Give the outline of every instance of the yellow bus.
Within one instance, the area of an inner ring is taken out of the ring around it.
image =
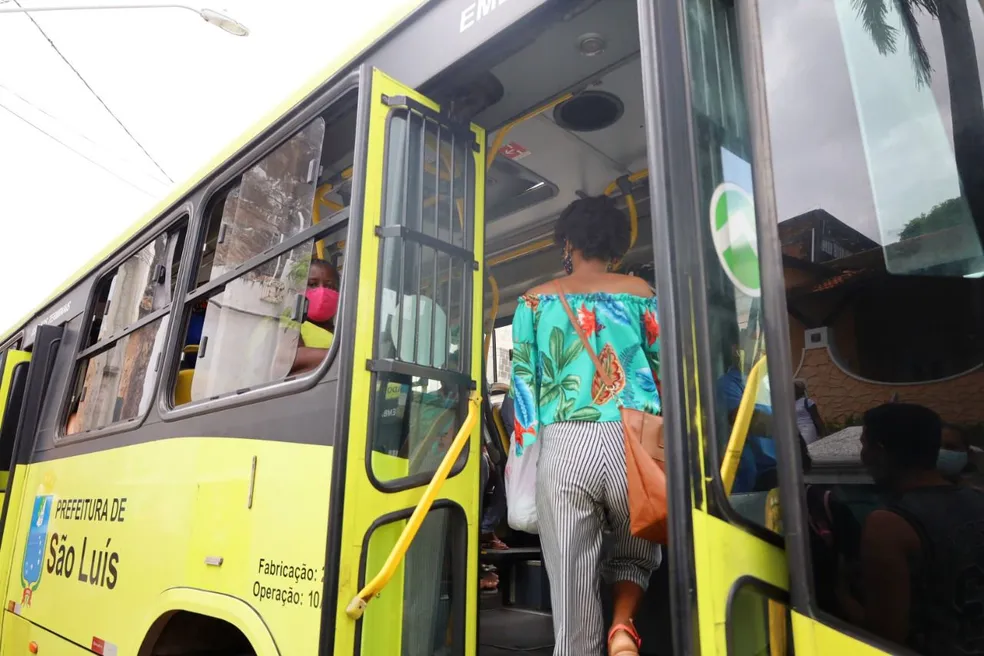
[[[981,6],[976,1],[887,3],[871,0],[435,0],[405,3],[116,240],[0,339],[0,469],[2,473],[0,654],[375,656],[551,654],[553,646],[547,576],[534,535],[503,534],[511,549],[491,555],[480,550],[480,456],[483,444],[501,466],[510,442],[496,405],[508,387],[511,317],[520,293],[562,273],[560,252],[551,239],[553,218],[580,195],[612,195],[632,225],[632,247],[622,268],[651,278],[659,294],[670,531],[638,620],[643,654],[914,654],[919,641],[843,612],[842,595],[870,592],[871,577],[849,580],[850,567],[872,563],[856,534],[881,497],[859,460],[864,412],[889,400],[921,403],[947,421],[949,450],[976,456],[984,419],[981,327],[982,211]],[[339,313],[319,326],[304,317],[308,283],[337,290]],[[499,570],[499,592],[479,592],[480,566],[492,562]],[[846,513],[848,522],[813,510],[816,493]],[[751,456],[762,475],[748,485],[742,463]],[[8,231],[6,248],[32,247]]]

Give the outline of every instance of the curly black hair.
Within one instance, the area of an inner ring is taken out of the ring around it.
[[[625,214],[616,207],[614,199],[603,195],[595,197],[582,198],[573,202],[560,214],[555,226],[555,242],[562,247],[569,242],[574,250],[580,251],[585,259],[609,262],[621,259],[629,249],[631,232],[629,221]]]

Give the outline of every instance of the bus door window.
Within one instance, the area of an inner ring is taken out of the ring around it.
[[[249,168],[209,202],[197,272],[186,303],[184,349],[174,391],[175,405],[213,398],[272,383],[312,371],[324,361],[335,338],[334,323],[341,285],[340,266],[347,230],[354,137],[354,111],[350,107],[339,116],[317,118]]]
[[[711,2],[692,0],[693,10],[687,12],[687,39],[693,52],[690,59],[700,216],[698,223],[699,245],[703,251],[707,322],[711,352],[707,355],[713,383],[714,435],[708,446],[714,460],[711,464],[725,513],[728,505],[740,516],[763,527],[778,528],[770,518],[768,496],[777,485],[775,445],[772,436],[771,397],[767,372],[756,366],[765,356],[762,305],[752,195],[751,143],[748,130],[744,88],[735,36],[738,19],[732,4],[715,0]],[[756,401],[748,429],[740,435],[733,431],[741,400],[748,395]],[[720,472],[729,447],[741,452],[737,468],[725,481]]]
[[[6,396],[0,398],[0,412],[2,416],[0,423],[0,495],[7,489],[13,461],[13,452],[17,426],[25,394],[29,361],[16,351],[16,346],[12,346],[0,354],[0,373],[5,384],[0,385]]]
[[[163,352],[168,313],[174,290],[174,268],[180,259],[186,223],[183,219],[178,226],[162,233],[97,282],[95,295],[87,326],[81,332],[80,352],[74,386],[66,416],[66,433],[71,434],[101,428],[118,422],[137,419],[149,408],[156,382],[155,364]]]
[[[884,3],[864,2],[795,3],[759,0],[762,44],[779,238],[782,250],[793,376],[804,382],[827,431],[808,446],[812,469],[806,476],[810,527],[797,527],[796,534],[809,536],[814,573],[790,571],[790,577],[812,576],[816,616],[848,622],[887,652],[896,652],[900,644],[922,654],[984,653],[984,586],[968,584],[984,567],[984,498],[970,453],[984,446],[984,304],[984,105],[981,66],[984,61],[984,12],[979,2]]]
[[[468,394],[464,387],[450,382],[441,371],[463,380],[471,364],[465,360],[471,301],[472,264],[461,255],[470,243],[472,216],[467,207],[473,160],[463,142],[448,130],[438,131],[432,123],[413,112],[397,111],[391,120],[386,167],[383,227],[404,228],[426,236],[420,240],[395,236],[384,238],[380,272],[381,292],[376,352],[380,358],[434,370],[434,376],[379,372],[375,390],[377,427],[371,440],[372,475],[383,482],[435,471],[460,424]],[[399,439],[393,432],[392,404],[395,397],[403,414]]]

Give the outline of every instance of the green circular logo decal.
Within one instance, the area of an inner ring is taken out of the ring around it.
[[[753,199],[744,189],[732,183],[722,183],[714,191],[710,205],[711,230],[716,253],[721,264],[733,284],[743,293],[756,298],[761,295],[757,242]]]

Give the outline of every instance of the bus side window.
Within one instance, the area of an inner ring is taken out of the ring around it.
[[[87,328],[83,329],[73,394],[70,398],[65,429],[66,434],[88,431],[140,417],[149,408],[156,380],[154,364],[163,351],[167,325],[167,316],[172,298],[171,267],[180,257],[186,223],[186,218],[179,225],[164,232],[127,259],[98,282]]]
[[[781,246],[787,317],[769,317],[788,324],[797,421],[814,469],[804,475],[809,521],[786,532],[808,541],[814,572],[789,571],[793,583],[811,576],[816,617],[835,616],[861,630],[858,637],[888,653],[898,653],[900,645],[921,654],[981,654],[984,589],[978,582],[984,557],[984,476],[974,460],[983,445],[984,279],[984,109],[983,105],[984,13],[979,2],[886,3],[876,20],[865,11],[876,3],[814,3],[807,13],[782,0],[759,2],[768,123],[774,178],[775,216],[768,218]],[[809,33],[809,43],[782,36]]]
[[[347,233],[354,137],[354,101],[352,110],[341,116],[335,111],[330,125],[320,116],[255,163],[208,202],[197,271],[184,308],[184,332],[173,392],[175,406],[213,398],[273,383],[316,369],[326,357],[335,338],[334,321],[340,299],[340,268],[332,262],[341,262]],[[306,230],[312,237],[298,242]],[[340,138],[347,129],[350,141]]]
[[[400,109],[390,116],[384,182],[383,229],[397,226],[428,237],[423,241],[392,235],[384,237],[377,280],[380,301],[376,340],[376,358],[391,361],[397,370],[376,372],[374,380],[375,411],[369,441],[370,472],[380,484],[434,472],[452,442],[465,410],[469,390],[458,381],[471,377],[467,347],[471,298],[472,263],[461,251],[469,252],[474,220],[468,191],[476,173],[465,141],[448,130],[438,130],[432,120]]]

